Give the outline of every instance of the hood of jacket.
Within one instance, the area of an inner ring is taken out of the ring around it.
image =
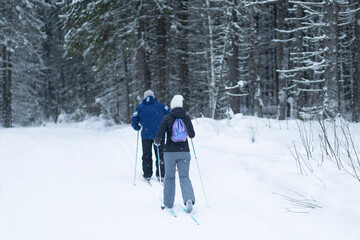
[[[172,117],[177,118],[183,118],[181,119],[185,118],[186,114],[185,110],[181,107],[179,107],[171,109],[170,114]]]
[[[146,105],[148,105],[152,104],[156,102],[156,100],[153,96],[149,96],[143,100],[142,103]]]

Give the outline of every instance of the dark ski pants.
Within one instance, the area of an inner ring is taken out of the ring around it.
[[[142,158],[142,162],[143,174],[144,178],[150,178],[153,174],[153,157],[152,148],[154,148],[156,163],[156,174],[157,178],[159,176],[158,159],[157,146],[153,145],[153,139],[142,139],[142,149],[143,153]],[[160,165],[161,177],[163,178],[165,174],[164,161],[163,155],[164,143],[164,139],[163,141],[162,139],[160,147],[159,145]]]
[[[163,193],[164,195],[164,205],[169,208],[172,208],[174,204],[175,192],[175,180],[176,168],[177,166],[179,177],[181,190],[182,192],[182,196],[184,204],[188,199],[192,200],[195,204],[195,198],[193,189],[192,184],[189,178],[189,174],[190,160],[191,157],[189,152],[164,152],[165,168],[165,180]]]

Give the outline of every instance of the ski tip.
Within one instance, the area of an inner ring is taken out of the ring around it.
[[[148,179],[144,179],[144,180],[149,186],[153,186],[152,185],[150,178]]]

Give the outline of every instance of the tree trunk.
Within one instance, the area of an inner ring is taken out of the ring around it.
[[[297,71],[295,74],[295,80],[299,80],[296,84],[297,90],[296,102],[297,114],[297,118],[301,120],[303,119],[303,114],[302,116],[303,109],[305,106],[305,94],[307,94],[303,91],[304,85],[300,83],[300,80],[302,80],[304,75],[303,71]],[[295,51],[294,51],[299,57],[303,51],[303,35],[302,31],[298,30],[299,31],[296,31],[294,35],[296,40],[295,47]],[[295,28],[301,28],[302,26],[302,20],[300,20],[304,17],[304,13],[301,5],[297,3],[296,8],[296,13]],[[297,68],[301,68],[303,64],[301,63],[295,62],[294,67]]]
[[[324,76],[325,78],[325,86],[324,111],[324,117],[328,117],[332,118],[339,113],[339,84],[337,70],[338,72],[338,53],[337,49],[338,43],[337,34],[338,30],[337,15],[337,10],[336,3],[332,1],[325,1],[324,10],[325,13],[324,20],[326,24],[324,30],[326,37],[325,44],[324,48],[328,50],[325,51],[325,56],[326,64]]]
[[[249,16],[251,33],[252,41],[252,60],[253,80],[252,80],[254,88],[254,116],[261,117],[263,117],[263,113],[262,109],[263,105],[261,97],[261,86],[260,82],[259,63],[259,54],[257,34],[257,20],[255,19],[255,15],[254,6],[250,6],[249,11]]]
[[[8,128],[12,126],[12,89],[11,91],[12,85],[12,81],[11,77],[12,73],[11,54],[11,52],[7,50],[7,49],[6,45],[3,45],[2,53],[3,67],[3,127],[4,127]]]
[[[147,90],[151,88],[151,76],[148,64],[148,57],[146,51],[146,23],[144,17],[144,10],[141,1],[138,1],[137,7],[140,8],[139,11],[138,21],[137,34],[138,46],[136,58],[138,67],[138,80],[139,78],[138,85],[139,93],[141,98],[143,97],[143,93]]]
[[[166,92],[169,90],[165,88],[167,79],[166,77],[166,73],[167,65],[166,67],[167,54],[166,50],[167,48],[167,44],[166,37],[167,33],[166,24],[166,20],[164,16],[163,15],[159,17],[157,25],[157,52],[158,50],[157,57],[158,61],[157,62],[157,67],[158,77],[157,82],[158,80],[157,89],[157,99],[162,102],[165,102],[166,98]]]
[[[278,107],[278,119],[283,121],[286,117],[287,95],[285,87],[287,87],[285,74],[281,72],[277,72],[276,76],[276,80],[278,84],[278,98],[279,102]],[[276,39],[280,41],[276,43],[277,70],[284,70],[288,68],[285,63],[284,52],[284,45],[281,41],[284,40],[283,32],[277,31],[276,34]],[[285,0],[278,0],[276,6],[276,27],[279,31],[284,29],[284,20],[285,18],[284,13],[286,10],[285,4]]]
[[[63,62],[61,62],[60,65],[59,82],[57,83],[56,94],[56,106],[55,111],[54,122],[57,123],[59,115],[60,115],[60,108],[61,108],[63,103],[62,99],[60,95],[61,89],[63,89],[65,84],[64,85],[65,80],[64,73],[63,67],[64,69]]]
[[[121,122],[121,108],[122,110],[121,103],[121,99],[120,97],[122,92],[121,89],[121,83],[122,83],[124,79],[120,78],[116,73],[115,72],[114,77],[115,93],[115,112],[113,118],[115,123],[118,124]],[[115,69],[117,70],[116,66]],[[118,71],[114,71],[116,72]]]
[[[231,54],[228,60],[229,74],[229,80],[230,86],[234,86],[238,85],[239,77],[240,76],[239,69],[239,49],[237,44],[239,43],[239,37],[238,37],[236,28],[234,24],[238,24],[238,18],[237,13],[234,8],[233,8],[231,12],[232,16],[231,20],[233,24],[232,23],[230,32],[231,44]],[[230,106],[234,113],[239,113],[240,111],[240,101],[239,96],[231,96],[230,99]],[[236,95],[240,95],[240,88],[238,87],[232,90],[231,89],[231,94]],[[233,6],[237,6],[237,0],[233,0]]]
[[[189,4],[187,0],[183,0],[178,3],[180,4],[179,9],[180,9],[179,14],[179,20],[181,24],[179,31],[178,39],[179,43],[179,50],[177,62],[178,66],[178,71],[181,87],[181,93],[184,98],[184,107],[187,111],[189,109],[187,105],[189,101],[190,96],[189,77],[189,47],[188,38],[189,33],[188,24],[189,26],[188,20],[189,22],[188,6]]]
[[[359,117],[360,111],[360,102],[359,104],[360,98],[360,47],[360,23],[359,25],[360,19],[360,11],[357,11],[355,19],[355,45],[353,55],[354,53],[354,57],[355,75],[353,81],[354,81],[353,96],[353,109],[352,107],[353,114],[353,121],[359,122],[360,120],[360,115]],[[360,8],[360,4],[358,1],[355,8],[355,9],[359,9]]]
[[[207,54],[209,62],[208,63],[208,72],[207,70],[209,85],[208,83],[209,89],[209,107],[210,117],[214,119],[215,118],[216,106],[216,88],[215,67],[214,52],[213,33],[211,17],[210,12],[210,5],[209,0],[206,0],[206,14],[207,20],[208,42],[208,54]]]
[[[130,108],[130,80],[128,70],[127,55],[123,49],[123,55],[122,53],[124,71],[125,87],[125,108],[126,106],[125,113],[125,118],[127,123],[130,123],[131,121],[131,112],[132,112]]]

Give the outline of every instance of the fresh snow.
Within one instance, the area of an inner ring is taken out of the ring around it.
[[[141,178],[141,144],[138,153],[136,186],[133,185],[137,133],[128,125],[108,126],[102,121],[67,124],[49,124],[39,127],[0,129],[0,240],[59,240],[176,239],[187,240],[192,239],[297,240],[311,239],[338,240],[360,240],[360,182],[337,168],[328,159],[319,167],[319,161],[311,160],[314,172],[304,176],[298,173],[296,163],[289,150],[294,142],[301,143],[295,121],[278,121],[237,115],[231,120],[215,120],[203,118],[193,120],[196,136],[193,140],[209,206],[206,202],[193,152],[190,173],[196,196],[194,215],[201,225],[197,225],[181,209],[182,200],[178,181],[174,210],[179,216],[175,217],[160,209],[162,194],[162,185],[152,178],[152,188]],[[297,206],[289,199],[298,200],[302,203],[306,200],[319,207],[312,208]],[[352,133],[354,137],[360,136],[360,125],[352,124]]]

